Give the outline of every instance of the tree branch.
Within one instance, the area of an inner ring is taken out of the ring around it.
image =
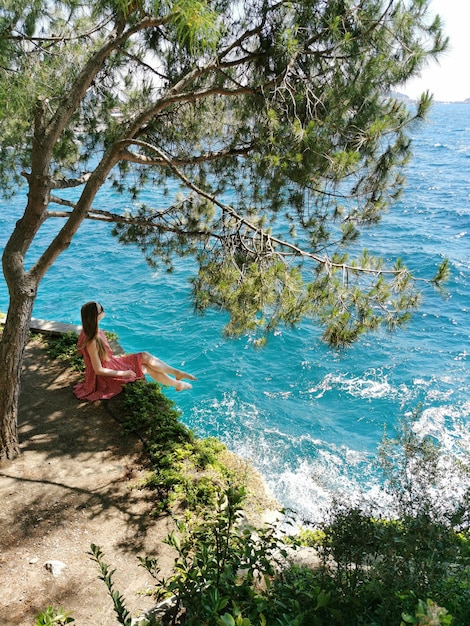
[[[185,185],[199,196],[208,200],[221,209],[223,213],[228,214],[235,219],[238,223],[257,235],[262,240],[288,250],[297,257],[307,258],[329,269],[333,268],[338,270],[379,275],[379,274],[398,275],[403,273],[403,269],[394,270],[392,269],[386,270],[379,268],[361,267],[343,263],[338,263],[334,262],[327,256],[323,257],[303,250],[294,244],[278,238],[264,231],[237,213],[232,207],[221,202],[213,195],[206,192],[200,188],[187,178],[184,173],[180,171],[173,161],[169,158],[157,147],[141,141],[137,142],[150,150],[156,152],[172,171]]]
[[[85,218],[87,219],[112,223],[142,224],[144,220],[141,218],[132,218],[128,216],[114,214],[110,212],[98,210],[90,210]],[[68,218],[72,215],[72,211],[47,211],[46,218]]]
[[[88,38],[97,32],[100,32],[105,26],[111,22],[112,18],[109,17],[89,30],[78,34],[74,36],[66,37],[62,35],[58,36],[53,35],[47,36],[33,36],[29,37],[24,34],[14,35],[3,35],[2,38],[6,40],[18,41],[22,42],[26,41],[34,43],[52,43],[52,44],[70,41],[75,41],[79,39]]]
[[[146,17],[131,27],[119,36],[111,35],[106,43],[97,50],[90,58],[83,68],[63,102],[57,108],[49,124],[49,136],[50,144],[53,145],[68,122],[76,109],[76,103],[81,101],[84,95],[103,66],[104,62],[114,50],[120,47],[125,43],[135,34],[149,27],[157,27],[164,23],[168,18],[157,19],[150,17]]]
[[[77,187],[86,183],[92,174],[88,172],[78,178],[64,179],[49,179],[49,185],[50,189],[61,189],[72,188]],[[31,181],[32,175],[26,171],[22,171],[21,174],[29,183]]]
[[[233,156],[247,156],[253,148],[252,144],[247,146],[238,148],[229,148],[215,152],[210,152],[196,156],[190,157],[186,159],[175,158],[171,161],[178,165],[193,165],[199,163],[210,161]],[[152,166],[162,165],[167,166],[167,161],[162,158],[152,158],[145,155],[141,155],[133,153],[125,149],[121,156],[123,160],[143,165]],[[122,143],[139,147],[148,147],[148,143],[140,140],[132,140],[122,140]]]
[[[50,195],[50,202],[61,205],[66,206],[68,206],[75,209],[76,203],[73,202],[65,199]],[[49,216],[49,213],[46,215]]]
[[[51,189],[61,189],[72,188],[80,186],[84,184],[90,179],[91,173],[87,172],[78,178],[70,179],[51,179]]]

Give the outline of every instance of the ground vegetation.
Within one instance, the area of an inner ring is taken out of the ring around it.
[[[224,448],[214,440],[199,440],[180,422],[171,402],[161,392],[156,384],[139,383],[127,386],[118,412],[127,428],[144,435],[152,467],[146,485],[158,490],[156,501],[166,505],[155,509],[156,514],[171,512],[177,524],[164,541],[175,551],[173,571],[162,576],[157,558],[139,557],[153,582],[148,588],[161,610],[147,613],[137,622],[142,626],[162,625],[187,626],[348,626],[386,626],[467,624],[470,619],[470,555],[468,501],[470,492],[469,469],[465,460],[445,453],[433,438],[419,436],[414,427],[420,413],[403,420],[395,438],[385,436],[376,461],[383,470],[383,485],[390,498],[386,515],[366,499],[353,505],[344,500],[334,503],[322,524],[311,530],[306,519],[301,533],[293,515],[280,511],[275,522],[260,524],[246,518],[246,479],[223,464],[220,454]],[[118,623],[128,626],[136,623],[114,581],[115,571],[100,546],[92,543],[89,553],[98,566],[98,574],[108,589]],[[294,558],[304,545],[315,549],[318,559],[302,565]],[[62,613],[49,606],[42,615]],[[38,617],[39,626],[48,623],[45,617]],[[459,490],[445,488],[447,484],[459,485]]]

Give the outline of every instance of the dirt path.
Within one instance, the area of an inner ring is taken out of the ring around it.
[[[162,541],[172,527],[169,519],[154,520],[150,517],[151,505],[145,492],[133,488],[145,472],[140,443],[130,435],[123,436],[120,427],[99,403],[79,403],[72,392],[72,386],[79,376],[70,372],[64,363],[49,360],[40,343],[32,341],[26,348],[20,405],[19,429],[22,454],[19,458],[0,467],[0,621],[1,626],[34,625],[36,614],[50,605],[70,610],[78,626],[116,626],[113,607],[104,585],[98,578],[98,567],[86,554],[92,542],[102,547],[106,562],[116,568],[115,585],[126,598],[129,610],[134,615],[152,606],[152,599],[139,593],[151,585],[151,578],[138,563],[137,555],[157,556],[165,574],[171,567],[174,557]],[[67,566],[55,577],[44,565],[49,560],[59,560]]]

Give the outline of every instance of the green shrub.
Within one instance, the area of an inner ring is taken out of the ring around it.
[[[166,541],[178,552],[173,575],[159,582],[156,589],[159,594],[169,593],[175,596],[177,602],[165,623],[189,626],[236,624],[259,626],[265,624],[272,626],[314,626],[322,623],[320,613],[325,610],[329,598],[322,593],[318,585],[311,585],[312,579],[309,569],[288,567],[286,537],[277,526],[269,525],[255,528],[243,521],[244,489],[230,488],[222,493],[211,518],[196,526],[191,527],[179,522],[177,531],[170,534]]]
[[[141,558],[140,562],[156,581],[154,591],[156,600],[170,596],[176,601],[162,618],[162,623],[185,626],[330,626],[332,612],[329,607],[329,594],[323,593],[315,578],[313,571],[303,567],[290,567],[287,560],[286,536],[273,524],[255,528],[246,523],[243,517],[244,489],[228,488],[220,496],[212,517],[192,526],[178,521],[176,530],[170,534],[165,541],[177,552],[173,575],[159,580],[158,559]],[[91,556],[99,565],[102,579],[108,588],[119,623],[127,626],[131,620],[123,598],[115,589],[112,580],[113,571],[104,563],[101,549],[92,545]]]
[[[36,616],[35,626],[63,626],[67,624],[76,622],[69,612],[64,611],[62,608],[57,609],[57,610],[50,606],[43,612],[41,612]]]
[[[72,371],[84,372],[84,361],[82,356],[78,354],[77,347],[78,334],[75,332],[67,332],[57,335],[52,335],[46,334],[38,335],[44,343],[46,347],[46,351],[50,359],[66,361]],[[106,338],[111,341],[117,338],[116,334],[105,330]]]
[[[328,626],[333,623],[335,610],[331,603],[331,593],[325,593],[320,585],[317,573],[309,567],[292,565],[281,569],[274,579],[269,596],[269,600],[265,612],[268,624],[295,624],[299,626]],[[278,620],[283,615],[284,622]]]
[[[157,497],[156,514],[169,511],[178,502],[181,508],[203,514],[205,510],[211,510],[215,507],[219,494],[220,488],[235,480],[234,473],[219,461],[220,454],[226,447],[215,438],[197,439],[193,432],[180,422],[180,414],[173,401],[163,394],[159,385],[142,380],[125,386],[121,395],[119,411],[124,430],[137,433],[145,440],[151,463],[151,470],[143,486],[155,490]]]
[[[417,607],[414,615],[405,614],[401,615],[403,620],[400,626],[406,626],[408,623],[416,626],[429,626],[450,625],[452,622],[452,616],[448,614],[447,610],[439,606],[433,601],[428,599],[426,602],[420,600]]]
[[[179,421],[180,415],[174,402],[161,392],[160,386],[156,383],[147,383],[144,379],[123,386],[122,399],[122,409],[121,418],[124,429],[130,432],[138,432],[144,437],[152,455],[157,458],[174,448],[194,441],[194,434]]]
[[[429,598],[452,613],[458,625],[470,623],[470,574],[467,529],[464,524],[463,507],[461,502],[436,498],[439,486],[448,479],[449,458],[443,466],[440,447],[428,438],[420,440],[413,429],[413,421],[402,425],[403,430],[397,439],[386,441],[380,453],[386,485],[399,514],[395,520],[382,520],[376,511],[341,505],[334,505],[330,518],[323,526],[324,540],[318,545],[323,565],[318,576],[321,586],[331,592],[331,604],[338,612],[338,621],[330,624],[342,624],[346,618],[350,626],[394,626],[400,622],[401,614],[414,615],[414,608],[421,598]],[[468,479],[467,470],[463,468],[462,480]],[[453,525],[457,519],[459,533]]]
[[[43,335],[42,339],[46,346],[47,353],[50,358],[56,360],[62,360],[67,362],[73,371],[82,372],[84,371],[84,364],[83,357],[78,354],[77,345],[78,335],[74,332],[69,332],[59,335]]]

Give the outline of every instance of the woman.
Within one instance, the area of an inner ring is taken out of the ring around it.
[[[104,316],[104,310],[101,304],[94,302],[88,302],[81,307],[82,329],[78,339],[78,351],[83,356],[85,363],[85,381],[76,385],[74,389],[75,395],[80,399],[92,401],[111,398],[121,392],[123,384],[143,378],[147,374],[160,383],[174,387],[178,391],[192,388],[192,384],[180,380],[184,378],[196,380],[194,376],[170,366],[147,352],[143,352],[121,356],[114,356],[103,331],[99,329],[99,322]]]

